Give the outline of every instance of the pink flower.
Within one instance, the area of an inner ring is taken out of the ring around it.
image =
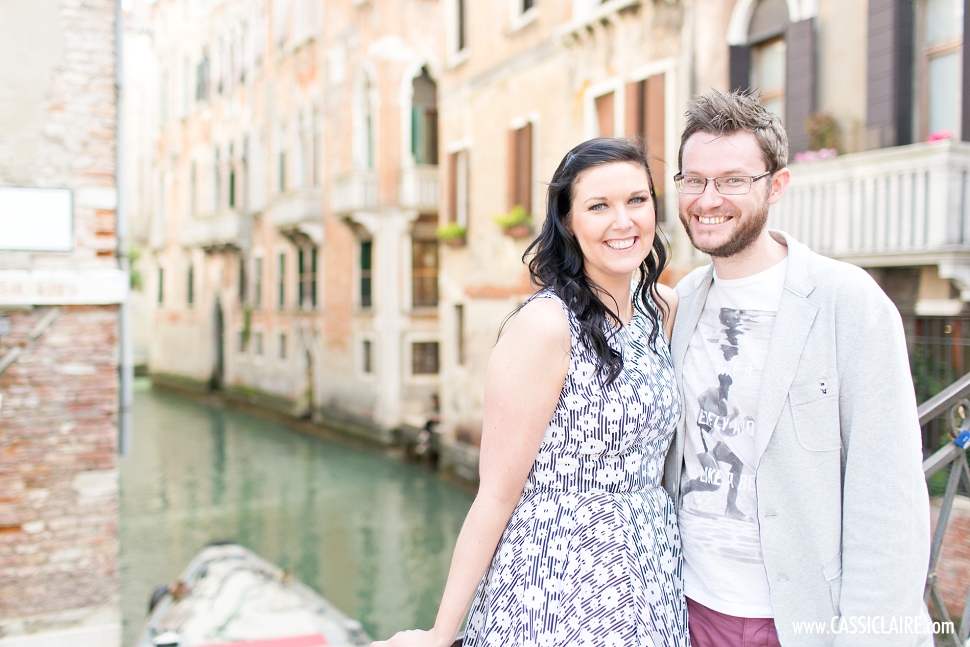
[[[929,134],[926,139],[927,142],[932,142],[955,138],[954,137],[954,134],[948,130],[941,130]]]

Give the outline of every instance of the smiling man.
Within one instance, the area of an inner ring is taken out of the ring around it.
[[[921,467],[920,432],[901,319],[892,303],[863,269],[817,255],[786,234],[766,229],[770,206],[780,200],[790,180],[787,136],[780,120],[747,95],[712,93],[691,100],[679,155],[680,218],[694,246],[712,257],[712,264],[695,270],[676,287],[681,301],[672,338],[672,353],[686,411],[667,458],[665,484],[679,510],[692,647],[777,647],[845,645],[931,645],[922,593],[929,559],[929,508]]]

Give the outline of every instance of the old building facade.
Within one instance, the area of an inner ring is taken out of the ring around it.
[[[437,1],[407,3],[279,1],[174,2],[156,2],[153,18],[159,93],[153,215],[146,272],[151,304],[149,366],[157,381],[219,388],[236,396],[297,415],[312,415],[383,440],[402,423],[424,424],[432,409],[438,380],[436,223],[438,219],[436,76],[442,65],[436,34],[442,29]]]
[[[119,265],[119,218],[116,179],[115,3],[110,0],[44,0],[30,3],[6,3],[0,10],[0,48],[5,62],[0,68],[0,645],[120,645],[121,626],[118,596],[118,459],[121,335],[119,311],[128,291],[127,275]]]

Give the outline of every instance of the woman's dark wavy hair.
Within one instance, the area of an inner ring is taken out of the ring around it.
[[[620,162],[632,163],[643,169],[648,178],[656,223],[658,208],[655,188],[643,142],[617,138],[596,138],[578,145],[566,155],[555,172],[548,189],[547,211],[542,230],[523,255],[523,262],[527,262],[532,281],[539,289],[550,288],[570,308],[579,325],[579,339],[597,357],[597,372],[606,385],[612,384],[623,368],[622,355],[608,344],[607,330],[611,338],[623,325],[618,316],[618,303],[611,309],[601,298],[610,294],[590,279],[584,271],[584,257],[579,243],[566,227],[570,219],[575,183],[582,172],[601,165]],[[661,315],[667,316],[667,304],[657,292],[656,285],[667,262],[667,253],[661,231],[656,229],[651,252],[639,267],[638,279],[633,296],[634,307],[640,309],[649,317],[652,324],[649,339],[650,347],[654,349],[661,324]]]

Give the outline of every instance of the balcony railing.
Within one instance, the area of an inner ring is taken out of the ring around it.
[[[323,197],[322,190],[315,188],[298,190],[276,198],[272,203],[269,210],[271,220],[276,228],[286,233],[298,233],[306,236],[318,244],[322,243],[323,237]]]
[[[183,223],[180,236],[181,243],[188,247],[201,247],[208,250],[223,248],[247,249],[251,240],[252,220],[251,216],[232,211],[222,211],[211,215],[190,217]]]
[[[950,424],[955,439],[926,459],[923,464],[924,476],[928,480],[945,468],[950,468],[946,489],[942,499],[931,545],[931,556],[924,594],[924,599],[932,604],[938,618],[945,623],[952,622],[940,584],[937,573],[946,532],[958,487],[962,481],[965,492],[970,492],[970,465],[967,460],[966,449],[970,436],[970,403],[966,399],[970,392],[970,372],[919,407],[920,424],[924,426],[944,416]],[[964,647],[970,632],[970,591],[964,598],[964,605],[957,631],[939,634],[937,644],[955,647]]]
[[[374,209],[378,205],[377,182],[377,174],[373,171],[357,171],[339,177],[335,180],[332,193],[331,209],[335,215],[346,215],[359,211],[366,211]]]
[[[422,213],[437,213],[440,201],[439,167],[435,165],[421,165],[402,170],[400,190],[400,203],[402,207],[414,209]]]
[[[786,231],[819,253],[869,266],[934,264],[962,259],[967,263],[970,255],[970,144],[950,140],[869,151],[791,165],[792,181],[781,202],[772,208],[771,227]]]

